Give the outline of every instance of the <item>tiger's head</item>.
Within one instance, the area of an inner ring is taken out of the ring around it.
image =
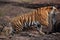
[[[42,24],[48,26],[49,22],[48,23],[49,19],[49,13],[50,15],[52,11],[52,15],[54,12],[57,12],[57,8],[54,6],[48,6],[46,7],[37,8],[39,9],[37,10],[39,15],[41,25]]]

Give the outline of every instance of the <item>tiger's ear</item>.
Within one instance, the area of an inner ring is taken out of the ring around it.
[[[57,10],[58,8],[55,6],[51,6],[51,9]]]
[[[53,9],[54,10],[56,11],[59,12],[58,8],[54,6],[52,7]]]
[[[53,6],[53,9],[55,9],[57,8]]]

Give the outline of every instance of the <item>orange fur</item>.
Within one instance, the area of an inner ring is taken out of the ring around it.
[[[53,9],[51,9],[51,6],[47,6],[49,7],[44,7],[38,8],[38,9],[34,11],[29,13],[30,14],[25,14],[12,18],[11,23],[13,24],[13,28],[18,32],[22,30],[23,28],[23,23],[25,22],[29,22],[38,21],[38,22],[42,24],[40,25],[48,26],[49,22],[48,21],[49,12]]]

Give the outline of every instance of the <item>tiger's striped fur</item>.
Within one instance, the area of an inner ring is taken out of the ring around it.
[[[41,25],[48,26],[49,24],[49,14],[53,8],[50,6],[46,6],[48,7],[43,7],[39,8],[36,10],[34,10],[34,11],[27,14],[20,15],[11,19],[12,26],[15,31],[18,32],[22,30],[24,26],[25,27],[37,26],[38,24]]]

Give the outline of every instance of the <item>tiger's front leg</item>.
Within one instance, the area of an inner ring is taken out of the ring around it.
[[[37,22],[32,23],[36,25],[33,26],[36,28],[39,33],[39,34],[44,35],[45,34],[42,30],[43,26],[37,21]]]
[[[42,24],[39,32],[41,32],[39,33],[44,35],[45,34],[42,30],[42,26],[43,28]]]
[[[37,31],[38,31],[40,35],[45,35],[45,34],[42,30],[42,26],[43,28],[42,24],[39,29],[39,27],[37,27]]]

